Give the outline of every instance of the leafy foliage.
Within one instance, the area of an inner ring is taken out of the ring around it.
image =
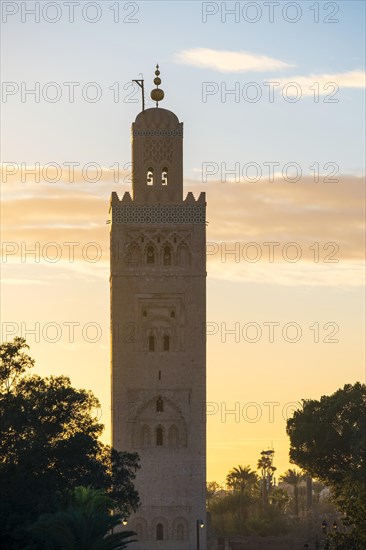
[[[44,378],[36,375],[23,376],[26,371],[35,362],[21,350],[28,347],[24,339],[16,338],[13,342],[1,345],[0,380],[0,492],[1,496],[0,515],[0,548],[13,548],[8,539],[25,538],[24,526],[37,518],[40,514],[56,510],[59,503],[63,501],[65,493],[78,486],[87,486],[105,491],[124,516],[130,515],[139,506],[139,497],[132,484],[139,466],[137,453],[123,453],[102,444],[98,439],[103,429],[94,413],[100,404],[92,392],[73,388],[69,379],[63,376]],[[23,548],[21,541],[15,547]]]
[[[250,466],[244,467],[240,465],[238,467],[234,467],[227,475],[227,485],[235,491],[250,493],[252,492],[253,488],[256,484],[257,480],[257,476],[255,472],[251,470]]]
[[[295,516],[298,517],[299,513],[299,486],[301,482],[305,479],[305,475],[301,472],[295,469],[288,469],[281,477],[280,475],[280,480],[289,485],[293,487],[294,491],[294,508]]]
[[[35,524],[29,528],[30,533],[37,539],[53,545],[52,550],[122,550],[130,542],[134,532],[130,531],[113,533],[113,529],[121,523],[122,515],[112,514],[113,506],[113,500],[107,497],[102,491],[84,487],[76,487],[69,495],[69,501],[65,509],[52,514],[42,515]]]
[[[5,342],[0,345],[0,388],[1,392],[9,392],[14,385],[19,379],[21,375],[25,373],[27,369],[32,367],[34,364],[34,360],[25,353],[21,351],[23,348],[30,349],[24,338],[17,337],[11,342]]]
[[[270,487],[271,500],[264,509],[261,500],[260,481],[256,473],[249,467],[240,465],[229,470],[226,480],[228,489],[226,493],[222,491],[211,494],[209,508],[211,512],[213,525],[217,533],[223,536],[234,535],[248,535],[257,534],[264,535],[285,533],[287,529],[286,520],[284,513],[285,504],[288,500],[287,495],[280,489]],[[264,476],[272,475],[275,469],[272,464],[272,457],[263,457]],[[211,491],[217,487],[211,482],[210,487]]]
[[[324,396],[319,400],[304,400],[302,409],[295,412],[292,418],[288,419],[287,430],[291,443],[290,454],[290,460],[295,463],[328,486],[332,489],[333,499],[339,508],[346,516],[345,522],[354,526],[353,537],[357,537],[366,547],[366,385],[358,383],[352,385],[347,385],[330,396]]]

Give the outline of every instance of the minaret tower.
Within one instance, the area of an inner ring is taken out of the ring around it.
[[[141,458],[141,468],[137,474],[136,486],[140,496],[141,506],[135,515],[129,519],[128,527],[137,533],[138,542],[134,544],[134,550],[183,550],[206,549],[206,529],[200,527],[206,523],[205,501],[206,497],[206,354],[205,331],[206,323],[205,194],[201,193],[197,200],[190,191],[183,199],[183,125],[174,113],[158,106],[165,94],[160,88],[160,73],[157,65],[151,97],[157,106],[139,112],[132,126],[132,150],[133,172],[132,196],[126,191],[121,200],[114,191],[111,198],[111,316],[112,444],[117,450],[136,451]]]

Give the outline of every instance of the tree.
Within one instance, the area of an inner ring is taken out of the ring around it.
[[[207,482],[206,485],[206,504],[207,510],[211,511],[210,510],[210,507],[211,503],[215,498],[220,488],[220,484],[214,481],[213,481],[211,482]]]
[[[281,481],[293,487],[294,493],[294,511],[296,518],[298,518],[299,512],[299,485],[305,478],[304,474],[298,470],[294,469],[288,469],[280,478]]]
[[[287,491],[280,487],[275,487],[271,492],[270,499],[270,503],[280,510],[282,510],[286,509],[286,507],[289,501],[289,496],[287,492]]]
[[[44,378],[36,375],[23,377],[27,368],[33,366],[34,361],[20,350],[27,347],[24,339],[17,338],[11,343],[1,345],[0,382],[0,492],[2,499],[0,510],[0,547],[12,548],[6,537],[11,538],[14,532],[23,531],[24,524],[34,521],[41,513],[55,510],[64,492],[81,485],[104,490],[113,501],[116,508],[127,516],[138,507],[139,499],[133,483],[139,463],[137,453],[122,453],[102,444],[98,439],[104,427],[99,423],[93,411],[100,406],[92,392],[73,388],[68,378],[63,376]]]
[[[255,472],[251,470],[250,466],[244,467],[240,465],[238,467],[234,467],[228,474],[226,479],[228,487],[233,490],[234,494],[228,497],[234,511],[236,511],[236,520],[239,532],[245,530],[245,525],[248,517],[249,507],[256,499],[255,490],[257,482],[257,476]]]
[[[239,465],[238,467],[234,467],[228,474],[226,479],[228,487],[229,487],[235,491],[244,492],[249,494],[252,492],[253,488],[257,482],[257,474],[251,470],[250,466],[244,466]]]
[[[290,460],[331,488],[334,500],[340,510],[345,514],[347,523],[352,524],[354,528],[353,537],[357,536],[362,544],[366,544],[366,385],[359,383],[352,385],[348,384],[330,396],[324,396],[319,400],[302,400],[302,409],[295,411],[294,416],[287,421],[287,432],[290,438]]]
[[[273,460],[274,450],[269,450],[267,451],[262,451],[261,456],[257,464],[257,469],[261,471],[261,485],[262,503],[264,507],[268,504],[269,493],[270,493],[273,483],[273,475],[277,468],[273,466]]]
[[[24,349],[30,349],[24,338],[17,337],[11,342],[5,342],[0,345],[0,392],[9,392],[14,385],[25,372],[28,369],[34,366],[34,360],[21,350]]]
[[[240,465],[231,469],[226,478],[227,485],[230,490],[226,492],[216,492],[217,484],[211,481],[210,486],[213,495],[209,502],[209,507],[212,517],[213,529],[222,536],[235,535],[278,535],[289,531],[286,523],[285,510],[289,498],[287,492],[279,488],[272,488],[266,507],[261,506],[258,479],[258,475],[247,466]],[[273,474],[272,458],[273,450],[271,456],[265,455],[266,460],[263,459],[264,475]]]
[[[121,550],[130,542],[134,542],[130,539],[135,533],[131,531],[113,533],[113,529],[119,525],[123,517],[121,514],[113,514],[114,501],[102,491],[80,486],[68,493],[68,502],[65,509],[52,514],[46,514],[41,516],[36,523],[29,528],[29,532],[38,540],[53,544],[52,550]]]

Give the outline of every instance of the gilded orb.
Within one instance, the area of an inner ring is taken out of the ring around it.
[[[164,91],[161,89],[157,88],[152,90],[150,95],[152,100],[158,102],[164,99]]]

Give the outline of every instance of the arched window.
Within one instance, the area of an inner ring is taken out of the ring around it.
[[[175,312],[173,309],[170,314],[171,319],[172,318],[175,318]]]
[[[148,348],[149,352],[154,352],[155,350],[155,337],[154,335],[150,335],[148,339]]]
[[[173,538],[176,540],[181,540],[179,541],[185,540],[187,539],[188,531],[188,525],[187,521],[183,518],[176,518],[173,523]]]
[[[169,351],[170,349],[170,339],[169,335],[164,335],[163,340],[163,350],[165,351]]]
[[[159,522],[156,526],[156,540],[164,540],[164,528],[162,524],[160,523]]]
[[[140,440],[142,448],[143,447],[150,447],[151,445],[151,435],[149,426],[146,425],[142,427],[141,432],[141,436]]]
[[[147,185],[152,186],[154,183],[154,171],[152,167],[150,167],[147,172]]]
[[[154,264],[155,262],[155,250],[153,246],[151,245],[150,244],[147,248],[146,253],[146,258],[147,264]]]
[[[172,425],[169,429],[168,434],[168,438],[169,446],[174,447],[178,447],[179,445],[179,430],[177,426],[176,425]]]
[[[159,446],[163,446],[164,440],[163,428],[162,427],[158,427],[156,430],[156,445]]]
[[[164,402],[162,398],[160,397],[159,397],[156,402],[156,412],[164,412]]]
[[[136,243],[132,243],[132,244],[128,246],[126,253],[125,260],[127,264],[138,264],[140,260],[140,252],[139,248]]]
[[[184,540],[185,537],[184,526],[182,523],[179,523],[177,526],[177,540]]]
[[[161,180],[162,185],[168,185],[168,168],[166,167],[165,166],[162,170],[162,182]]]
[[[189,251],[185,245],[180,245],[178,251],[178,264],[182,266],[186,266],[190,265],[190,255]]]
[[[164,247],[163,256],[163,263],[166,267],[167,266],[171,265],[172,261],[171,249],[169,245],[167,245]]]

